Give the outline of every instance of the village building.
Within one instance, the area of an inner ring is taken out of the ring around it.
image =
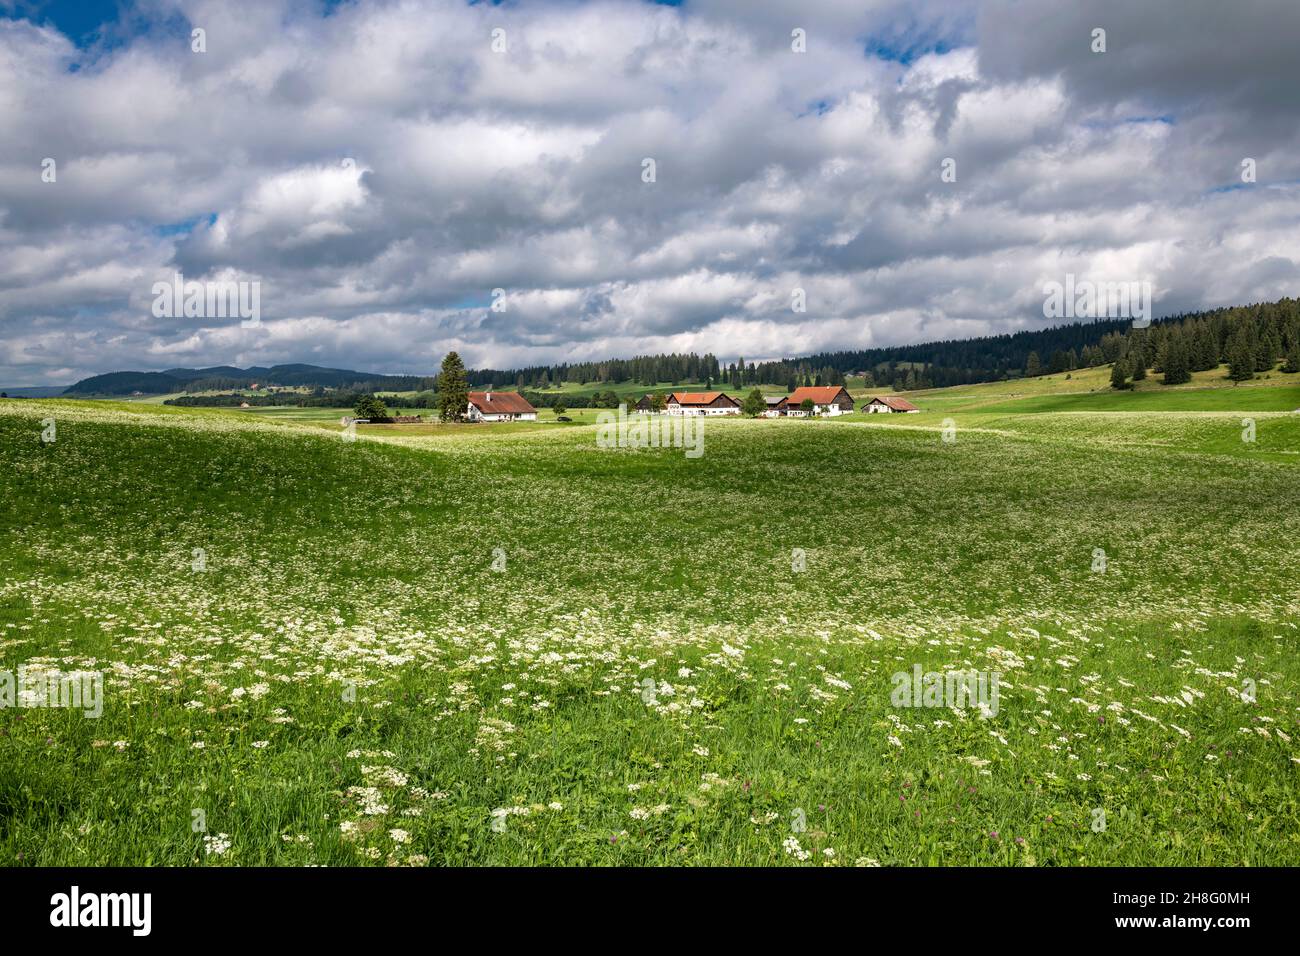
[[[806,417],[807,413],[800,407],[805,399],[811,400],[813,404],[813,414],[820,416],[836,416],[853,412],[855,407],[853,398],[843,386],[807,386],[798,388],[785,398],[785,415],[792,417]]]
[[[921,410],[916,406],[904,399],[890,396],[874,397],[862,407],[862,411],[870,414],[893,413],[915,413]]]
[[[537,421],[537,410],[525,399],[516,392],[469,392],[466,417],[471,421],[493,422],[523,420],[530,421]]]
[[[675,392],[669,394],[665,411],[668,415],[706,415],[710,416],[723,415],[739,415],[741,411],[741,404],[730,396],[720,391],[695,393]]]
[[[766,409],[761,415],[761,417],[771,418],[780,417],[785,414],[787,406],[787,396],[783,395],[774,396],[770,395],[763,397],[766,404]]]

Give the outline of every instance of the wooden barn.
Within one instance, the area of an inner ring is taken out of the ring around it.
[[[893,413],[915,413],[921,410],[905,399],[892,396],[883,397],[874,397],[862,407],[862,411],[870,414]]]
[[[843,386],[807,386],[798,388],[785,399],[785,415],[793,417],[803,417],[807,414],[801,408],[803,401],[808,398],[814,403],[813,414],[820,416],[836,416],[853,412],[855,407],[853,398]]]

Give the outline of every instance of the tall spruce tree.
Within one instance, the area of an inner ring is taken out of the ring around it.
[[[1249,338],[1244,330],[1235,336],[1229,347],[1228,357],[1229,367],[1229,377],[1232,381],[1237,382],[1253,379],[1255,374],[1256,355]]]
[[[451,350],[443,360],[437,386],[439,415],[442,421],[449,422],[459,421],[464,418],[468,407],[468,386],[465,367],[457,352]]]
[[[1281,371],[1288,374],[1292,374],[1300,372],[1300,344],[1293,342],[1286,354],[1286,364],[1282,367]]]
[[[1111,387],[1122,390],[1131,387],[1127,382],[1128,374],[1126,366],[1126,360],[1122,358],[1117,358],[1113,365],[1110,381]]]
[[[1146,345],[1146,336],[1139,334],[1132,334],[1133,339],[1128,354],[1129,369],[1134,382],[1146,379],[1148,359],[1145,351]]]
[[[1163,383],[1167,385],[1174,385],[1186,383],[1191,380],[1190,369],[1190,360],[1186,336],[1178,328],[1171,331],[1167,341],[1163,368],[1164,372]]]

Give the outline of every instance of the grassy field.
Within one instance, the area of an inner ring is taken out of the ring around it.
[[[1088,408],[1089,373],[915,394],[921,414],[814,421],[709,420],[701,459],[672,449],[599,448],[592,425],[363,427],[354,443],[338,436],[338,410],[188,410],[128,403],[1,401],[0,671],[26,666],[105,673],[103,716],[49,708],[0,709],[0,864],[603,864],[900,865],[1300,864],[1300,587],[1295,558],[1300,525],[1300,417],[1285,379],[1146,399],[1146,389]],[[1000,673],[997,709],[895,707],[893,675],[916,668]],[[40,440],[47,417],[57,421],[56,441]]]

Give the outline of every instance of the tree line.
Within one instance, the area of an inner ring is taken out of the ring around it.
[[[1085,349],[1079,360],[1084,367],[1112,364],[1111,386],[1118,389],[1132,388],[1133,382],[1145,380],[1149,371],[1162,375],[1161,384],[1178,385],[1190,381],[1193,372],[1212,370],[1226,363],[1230,380],[1237,382],[1250,380],[1260,373],[1270,372],[1282,361],[1281,373],[1300,373],[1300,300],[1287,298],[1274,302],[1216,309],[1167,318],[1146,328],[1133,328],[1105,335],[1094,348]],[[1045,368],[1035,354],[1030,356],[1025,374],[1043,374],[1061,370],[1062,357],[1054,354]]]

